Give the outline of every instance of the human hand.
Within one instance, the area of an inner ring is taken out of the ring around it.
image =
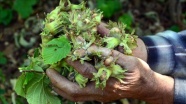
[[[94,46],[93,46],[88,49],[89,54],[90,53],[97,52],[101,52],[103,56],[107,57],[108,56],[112,56],[115,60],[117,57],[116,64],[117,64],[126,69],[128,71],[123,74],[125,77],[122,82],[121,82],[114,78],[110,78],[107,82],[105,89],[95,88],[95,83],[93,82],[88,83],[85,88],[80,88],[78,84],[69,81],[65,78],[57,73],[56,71],[52,69],[48,69],[46,72],[52,83],[54,87],[54,89],[57,93],[65,98],[69,99],[73,101],[87,101],[94,100],[103,102],[107,102],[119,99],[126,98],[132,98],[144,100],[150,103],[155,104],[172,104],[173,100],[173,87],[174,83],[173,79],[167,76],[164,76],[159,74],[152,71],[146,62],[136,57],[130,56],[125,55],[115,50],[111,50],[106,48],[102,48]],[[88,78],[92,78],[93,77],[92,73],[96,71],[93,66],[87,63],[82,64],[81,65],[79,61],[72,62],[69,60],[67,60],[68,64],[72,66],[80,73],[84,76]]]
[[[132,55],[141,59],[145,61],[146,63],[147,61],[147,52],[146,47],[143,41],[139,38],[137,38],[137,47],[136,48],[132,50]],[[103,37],[105,36],[109,36],[110,30],[106,28],[107,26],[108,25],[104,23],[100,23],[102,24],[98,25],[97,30],[99,34]],[[122,52],[123,54],[122,50],[123,52],[123,49],[120,45],[118,48],[118,51]]]

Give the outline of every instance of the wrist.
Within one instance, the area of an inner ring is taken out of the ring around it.
[[[152,89],[153,94],[146,99],[145,100],[151,104],[173,104],[174,87],[174,79],[171,77],[159,74],[159,73],[154,72],[154,80],[153,85],[152,83],[149,87],[149,89]]]

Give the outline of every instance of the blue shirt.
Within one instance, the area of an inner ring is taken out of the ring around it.
[[[148,36],[140,38],[144,41],[144,42],[147,48],[148,54],[148,58],[147,62],[151,68],[153,70],[157,72],[162,74],[167,75],[174,77],[175,83],[174,88],[174,104],[186,104],[186,30],[178,33],[171,31],[167,31],[159,33],[153,36]]]

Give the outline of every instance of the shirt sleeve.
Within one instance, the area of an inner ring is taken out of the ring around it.
[[[152,69],[153,70],[157,72],[165,75],[169,75],[175,77],[186,78],[186,31],[183,31],[178,33],[171,31],[166,31],[157,34],[153,36],[148,36],[140,38],[144,41],[144,42],[147,48],[148,53],[148,57],[147,62]]]
[[[167,31],[159,33],[153,36],[148,36],[140,38],[144,41],[148,51],[148,58],[147,62],[151,68],[153,70],[157,72],[162,74],[167,75],[174,77],[175,82],[174,96],[174,104],[186,104],[186,30],[178,33],[171,31]]]
[[[186,104],[186,79],[176,78],[175,79],[175,83],[174,98],[174,104]]]

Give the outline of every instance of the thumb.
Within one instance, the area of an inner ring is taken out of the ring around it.
[[[108,57],[106,58],[111,57],[113,57],[113,60],[116,60],[116,64],[117,64],[124,68],[128,69],[132,69],[132,67],[138,63],[138,59],[135,57],[127,55],[125,55],[122,53],[116,50],[109,49],[104,47],[99,47],[95,45],[92,46],[87,49],[87,53],[90,54],[95,53],[99,53],[103,56],[101,57]]]
[[[71,59],[67,59],[66,62],[71,66],[78,72],[82,75],[87,78],[91,78],[90,79],[93,77],[93,73],[97,72],[97,71],[94,67],[94,66],[86,62],[85,61],[82,65],[80,61],[76,60],[77,61],[72,61]]]
[[[101,23],[97,26],[97,30],[99,34],[103,37],[105,36],[109,36],[109,29],[106,28],[107,24],[103,23]]]

